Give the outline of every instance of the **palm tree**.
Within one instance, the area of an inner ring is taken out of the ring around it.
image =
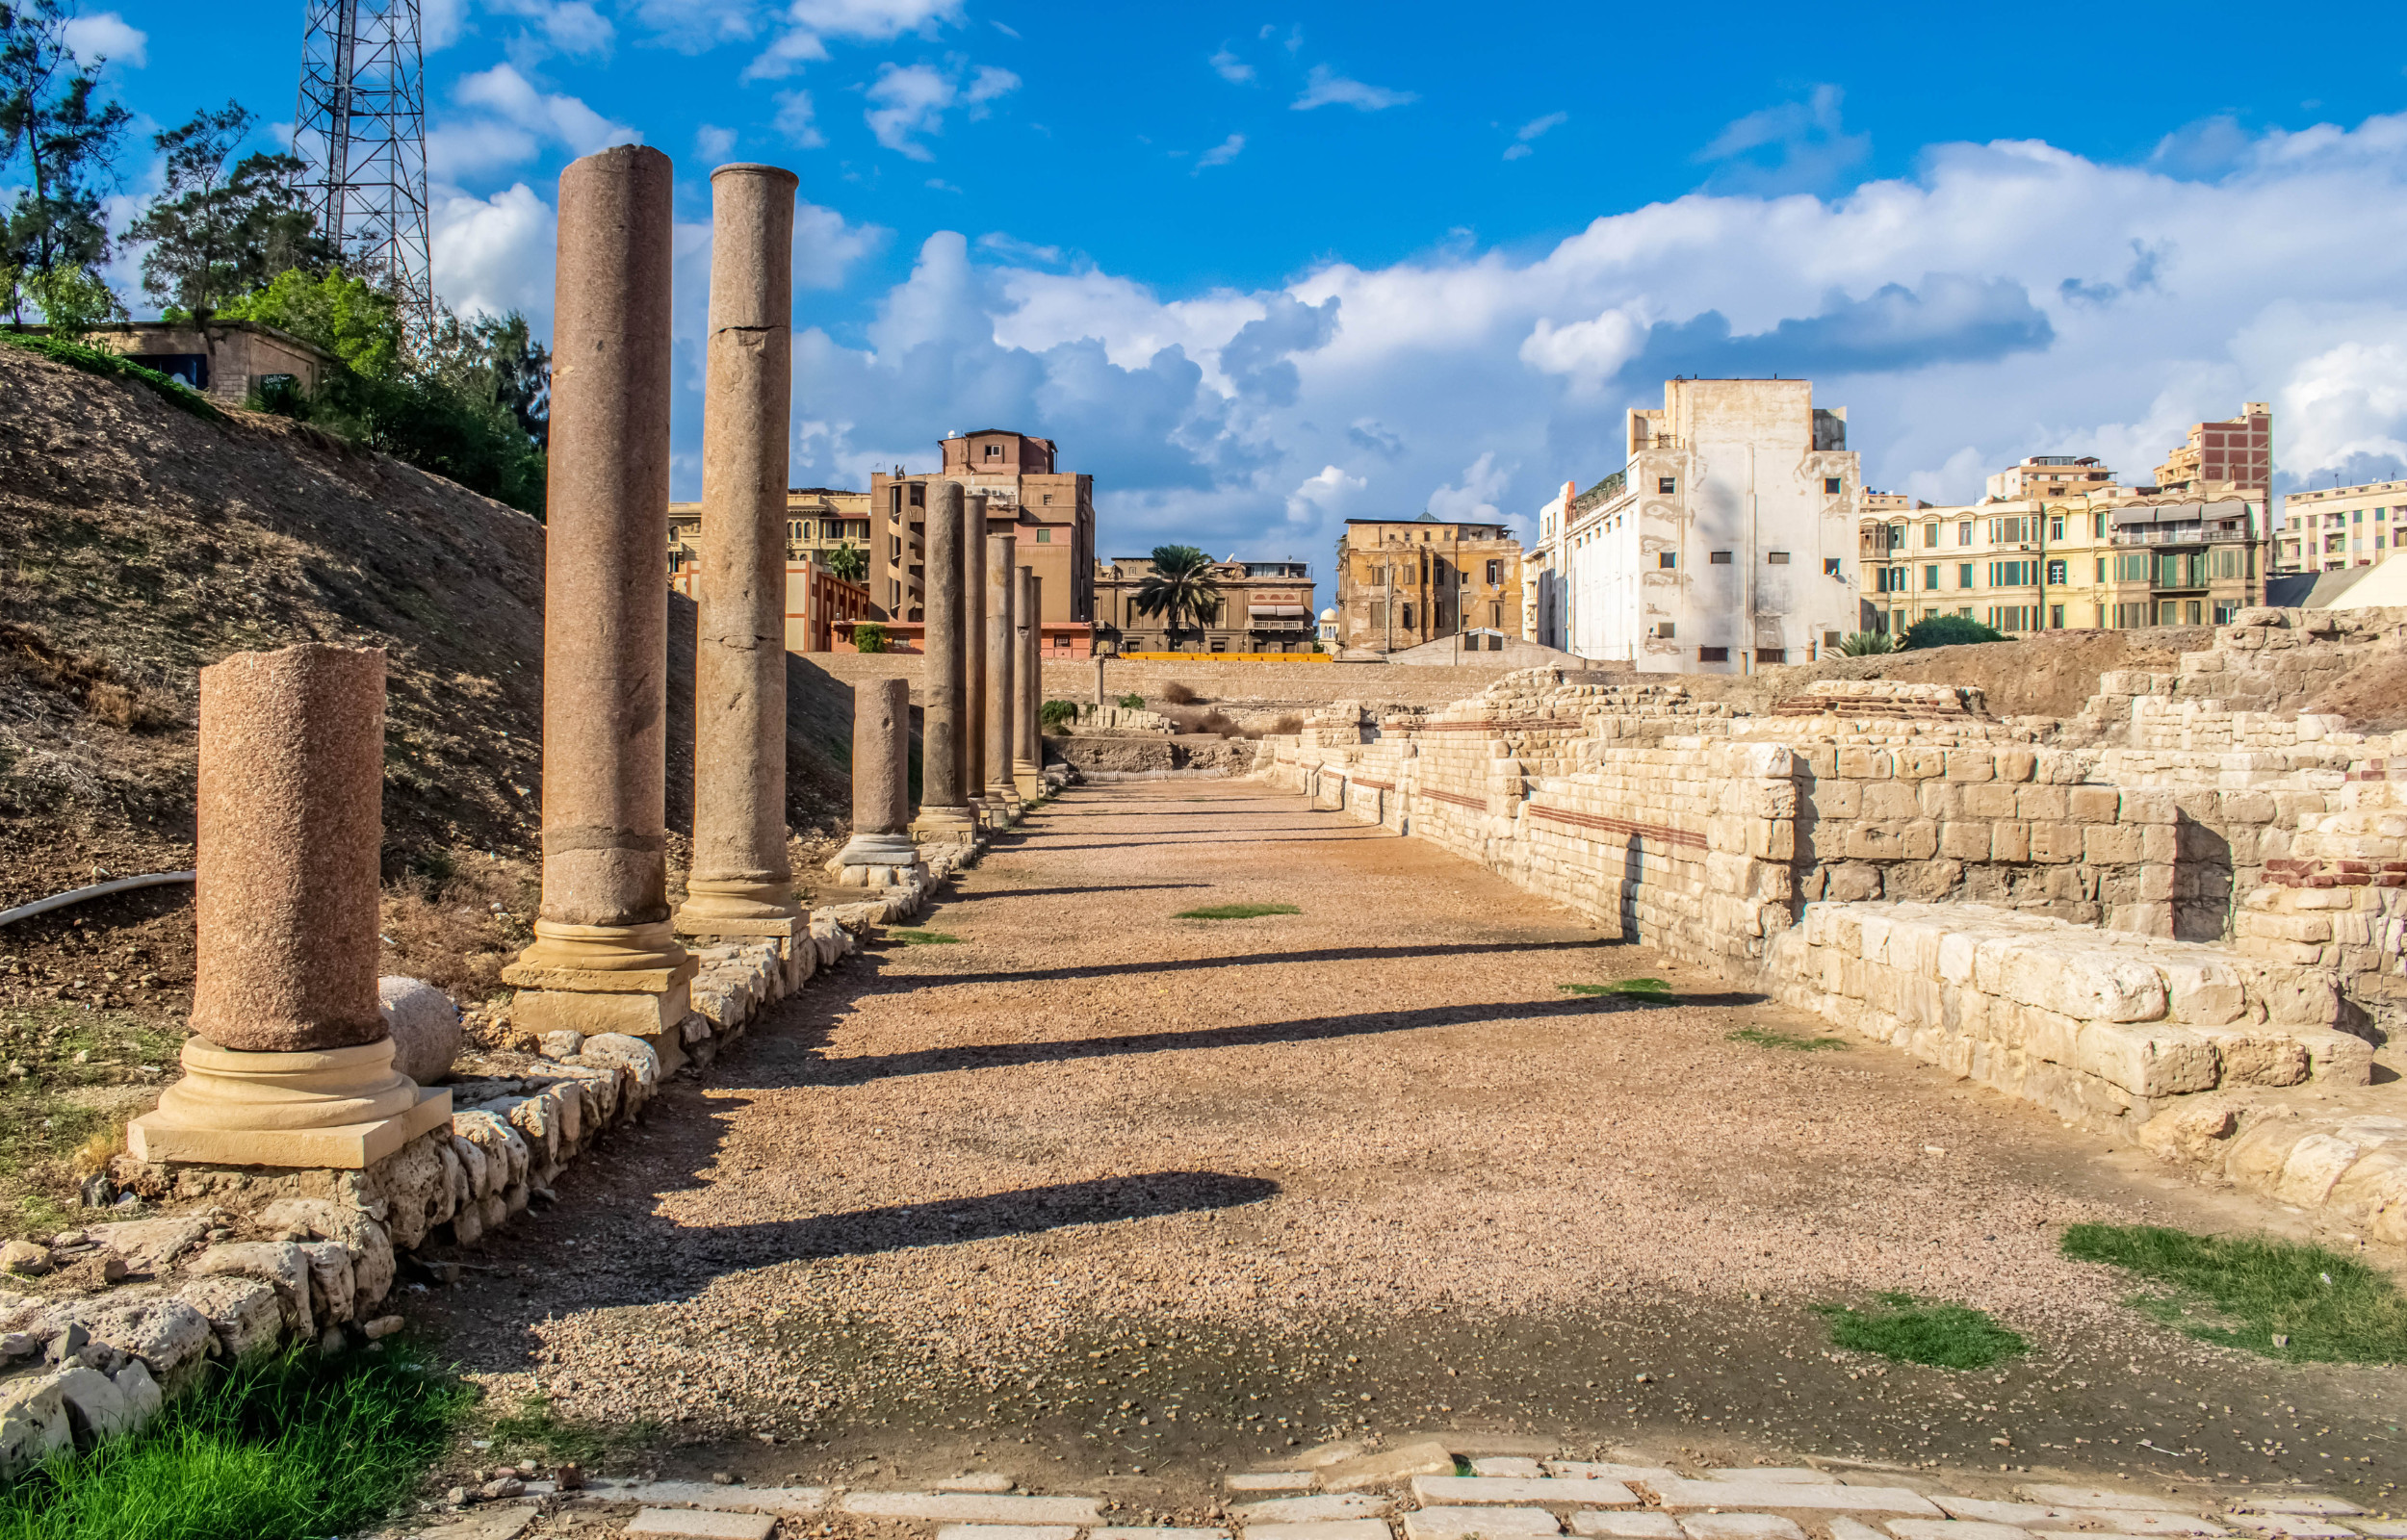
[[[826,553],[825,564],[831,575],[846,582],[858,583],[865,580],[867,572],[867,557],[863,551],[847,542],[836,550]]]
[[[1151,555],[1152,570],[1139,584],[1133,602],[1137,613],[1149,617],[1165,614],[1173,651],[1183,620],[1194,624],[1184,629],[1199,630],[1219,613],[1222,595],[1212,576],[1210,557],[1202,550],[1185,546],[1155,547]]]

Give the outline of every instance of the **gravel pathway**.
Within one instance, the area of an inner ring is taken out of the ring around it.
[[[1446,854],[1245,782],[1159,782],[1074,790],[1003,840],[924,923],[952,943],[881,945],[796,998],[698,1081],[678,1081],[634,1130],[565,1178],[557,1206],[497,1238],[463,1284],[414,1306],[505,1399],[541,1387],[561,1413],[619,1429],[656,1420],[639,1465],[777,1480],[919,1479],[971,1467],[1109,1483],[1172,1507],[1300,1442],[1451,1428],[1540,1432],[1567,1447],[1648,1441],[1735,1466],[1797,1452],[2201,1479],[2304,1479],[2367,1497],[2400,1477],[2401,1371],[2286,1367],[2189,1342],[2126,1308],[2124,1279],[2056,1254],[2061,1225],[2087,1219],[2254,1228],[2282,1216],[2190,1188],[2032,1110],[1866,1043],[1806,1053],[1733,1040],[1744,1028],[1817,1037],[1816,1024],[1639,948],[1605,943],[1563,912]],[[1953,1374],[1833,1351],[1813,1306],[1888,1290],[1982,1306],[2032,1341],[2032,1353],[1991,1372]],[[1666,978],[1676,1004],[1569,995],[1561,985]],[[1180,910],[1281,903],[1301,912],[1224,921],[1176,918]]]

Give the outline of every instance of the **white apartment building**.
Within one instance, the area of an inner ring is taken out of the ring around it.
[[[1762,666],[1812,660],[1857,628],[1856,523],[1862,485],[1857,456],[1846,449],[1844,410],[1814,407],[1810,381],[1675,378],[1665,385],[1665,407],[1627,412],[1625,464],[1586,492],[1565,499],[1551,539],[1540,537],[1562,587],[1563,614],[1551,634],[1541,619],[1538,639],[1591,659],[1628,661],[1647,673],[1750,673]]]
[[[2387,481],[2293,492],[2284,498],[2284,514],[2272,543],[2274,570],[2285,574],[2334,571],[2386,561],[2407,539],[2407,481]]]

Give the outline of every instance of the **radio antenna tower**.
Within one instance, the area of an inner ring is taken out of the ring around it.
[[[413,341],[423,342],[431,333],[433,319],[425,147],[425,110],[419,0],[304,0],[306,22],[293,151],[307,167],[301,185],[319,218],[321,230],[351,272],[391,292]]]

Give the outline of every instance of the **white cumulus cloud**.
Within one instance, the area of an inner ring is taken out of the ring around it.
[[[1195,168],[1196,174],[1205,168],[1226,165],[1234,160],[1244,149],[1246,142],[1245,135],[1232,132],[1224,141],[1199,156]]]
[[[72,16],[65,22],[62,32],[67,48],[87,67],[102,60],[137,67],[145,67],[147,34],[126,22],[117,13],[112,11]]]
[[[991,103],[1022,84],[1014,72],[995,66],[980,66],[964,82],[958,74],[922,64],[899,65],[888,62],[866,92],[872,105],[864,116],[879,143],[917,161],[931,161],[934,155],[921,137],[942,134],[944,114],[956,106],[966,106],[973,119],[986,115]]]
[[[1308,71],[1306,88],[1290,105],[1294,110],[1305,111],[1332,105],[1350,106],[1359,111],[1370,112],[1409,104],[1418,99],[1417,93],[1374,86],[1337,74],[1325,64],[1316,64]]]

